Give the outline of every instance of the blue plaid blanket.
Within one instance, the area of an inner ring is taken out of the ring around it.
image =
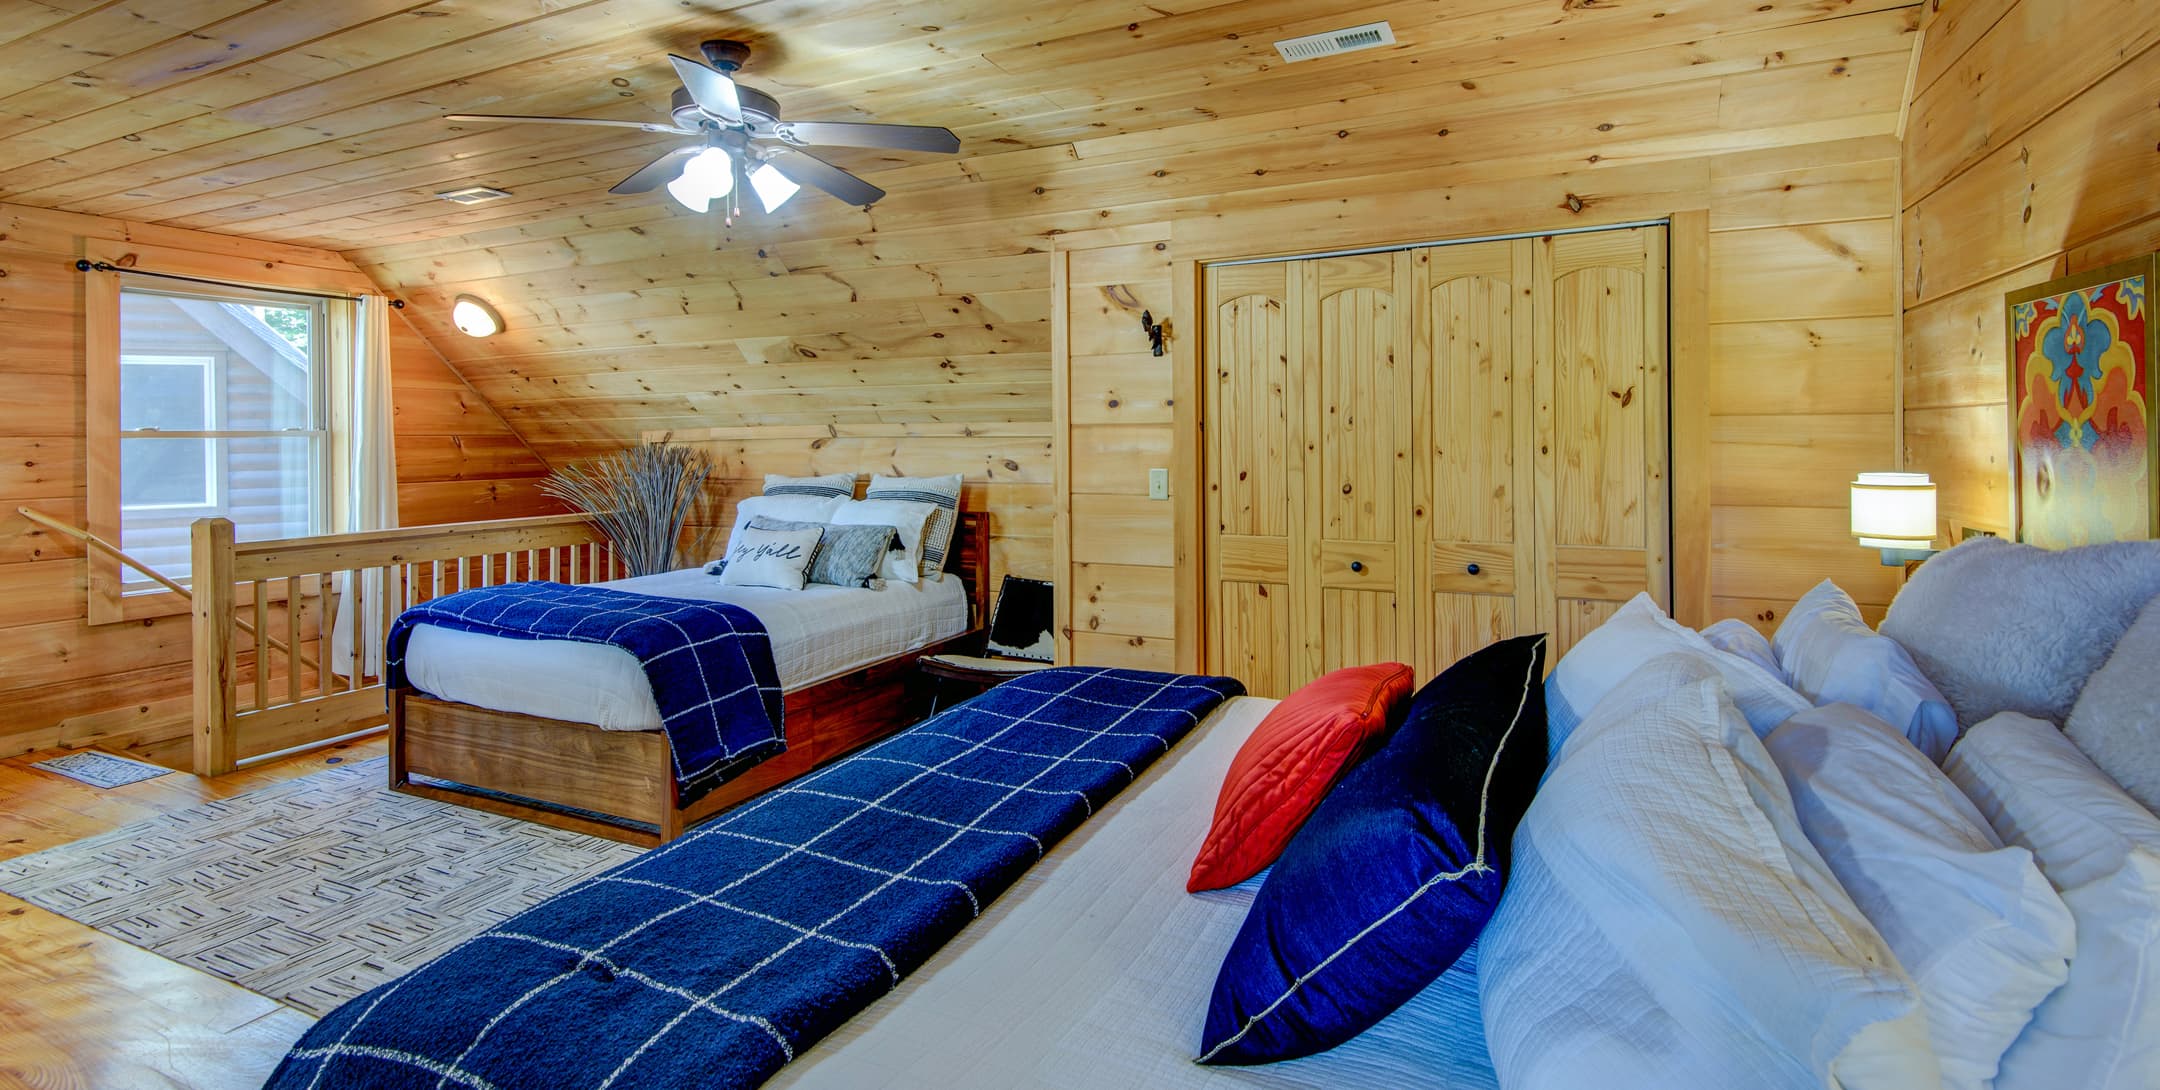
[[[721,816],[688,836],[551,898],[399,979],[351,1000],[309,1029],[269,1080],[268,1090],[518,1090],[752,1088],[915,970],[1065,835],[1121,790],[1223,700],[1244,691],[1235,679],[1093,668],[1058,668],[1024,676]]]
[[[637,657],[650,683],[672,754],[680,804],[693,802],[748,768],[785,750],[783,701],[767,632],[751,612],[731,604],[667,598],[599,587],[540,582],[523,582],[461,591],[415,605],[398,616],[387,637],[387,683],[394,688],[407,685],[405,659],[412,628],[422,624],[515,639],[563,640],[614,645]]]

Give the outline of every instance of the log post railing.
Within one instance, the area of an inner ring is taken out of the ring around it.
[[[565,515],[439,525],[257,542],[235,542],[233,523],[221,518],[197,520],[192,531],[194,767],[198,775],[222,774],[253,758],[328,741],[386,723],[381,640],[398,612],[418,602],[466,588],[532,579],[584,584],[619,576],[613,550],[585,516]]]

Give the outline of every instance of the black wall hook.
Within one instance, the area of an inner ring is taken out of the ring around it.
[[[1164,325],[1154,321],[1150,312],[1144,310],[1141,319],[1142,329],[1149,338],[1152,356],[1159,357],[1165,355],[1164,342]]]

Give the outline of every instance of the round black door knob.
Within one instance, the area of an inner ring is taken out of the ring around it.
[[[1480,566],[1475,563],[1469,563],[1466,568],[1466,572],[1472,575],[1476,575],[1480,573]]]
[[[1364,565],[1359,561],[1352,561],[1349,566],[1352,573],[1361,573],[1364,569]]]

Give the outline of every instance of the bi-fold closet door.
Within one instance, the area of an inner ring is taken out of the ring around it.
[[[1659,227],[1208,268],[1205,355],[1207,667],[1241,677],[1257,695],[1280,696],[1336,666],[1393,659],[1412,662],[1424,678],[1485,643],[1522,632],[1552,632],[1552,659],[1639,590],[1669,601],[1665,238]]]

